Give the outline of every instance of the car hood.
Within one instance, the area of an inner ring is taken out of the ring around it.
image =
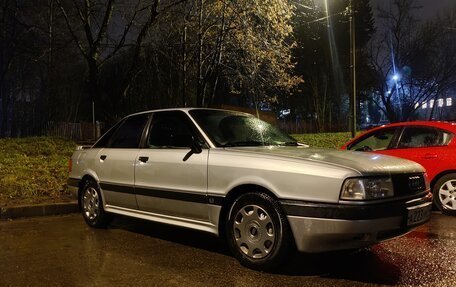
[[[245,147],[225,148],[228,150],[256,154],[259,156],[272,156],[290,159],[310,161],[343,167],[349,169],[355,170],[364,175],[372,175],[390,173],[390,174],[407,173],[418,173],[426,171],[421,165],[412,161],[396,157],[365,152],[348,151],[328,149],[321,149],[302,147],[292,147],[270,146],[264,147]]]

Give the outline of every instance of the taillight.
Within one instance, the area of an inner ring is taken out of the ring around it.
[[[68,162],[68,170],[70,174],[72,171],[72,159],[70,158]]]

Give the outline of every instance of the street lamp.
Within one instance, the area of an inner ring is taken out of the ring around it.
[[[350,100],[351,104],[351,134],[353,138],[356,136],[356,116],[357,112],[356,95],[357,88],[356,79],[356,46],[355,23],[355,17],[352,0],[350,0],[349,4],[349,8],[350,38],[350,55],[351,53],[350,61],[350,65],[352,77],[352,95]]]
[[[356,137],[357,121],[356,122],[357,114],[357,107],[356,94],[357,90],[356,75],[356,47],[355,24],[355,17],[353,5],[352,0],[350,0],[349,5],[344,11],[336,14],[343,14],[349,16],[350,30],[350,67],[352,79],[352,93],[349,99],[350,103],[350,124],[349,124],[352,136],[352,137]],[[308,24],[321,21],[327,19],[328,30],[330,26],[329,21],[330,17],[335,15],[329,15],[328,8],[328,0],[323,0],[326,8],[326,16],[306,23]],[[313,10],[313,8],[307,6],[301,5],[305,8]],[[331,54],[333,52],[332,46],[330,47]],[[330,46],[331,44],[331,38],[330,40]]]

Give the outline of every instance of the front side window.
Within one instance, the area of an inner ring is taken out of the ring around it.
[[[198,138],[195,133],[192,124],[188,118],[183,112],[177,111],[171,111],[167,112],[158,112],[153,115],[152,121],[150,126],[148,144],[148,148],[187,148],[191,147],[193,141]]]
[[[141,114],[139,115],[131,116],[124,120],[120,125],[114,132],[108,144],[108,148],[139,148],[140,143],[144,128],[149,118],[149,114]]]
[[[452,135],[449,133],[442,130],[436,128],[426,127],[406,127],[399,141],[398,148],[413,148],[422,147],[443,146],[448,144],[451,139]]]
[[[190,113],[197,123],[218,147],[243,146],[259,146],[284,145],[297,146],[297,141],[277,128],[268,123],[258,119],[251,115],[238,112],[218,110],[192,110]]]
[[[390,128],[386,129],[383,129],[367,136],[349,146],[348,150],[363,151],[375,151],[384,150],[388,149],[391,144],[394,137],[398,128]]]

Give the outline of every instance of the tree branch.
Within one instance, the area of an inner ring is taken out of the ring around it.
[[[60,1],[61,0],[56,0],[58,4],[63,16],[66,24],[73,39],[81,53],[85,58],[88,58],[88,54],[87,53],[84,49],[81,43],[72,27],[68,16],[65,10]]]

